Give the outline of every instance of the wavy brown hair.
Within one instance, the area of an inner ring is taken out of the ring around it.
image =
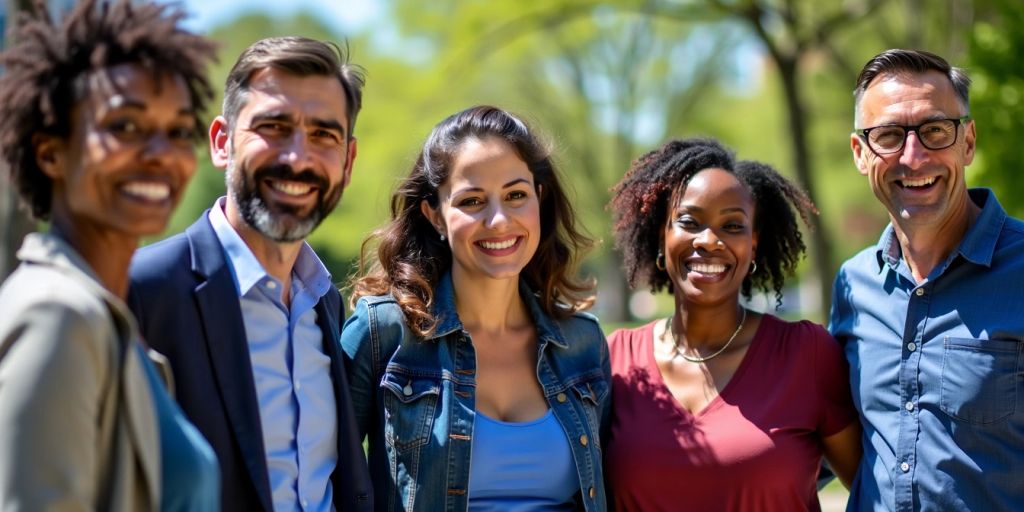
[[[433,208],[439,204],[438,190],[450,175],[453,162],[466,141],[497,137],[510,144],[532,173],[540,202],[541,235],[538,249],[520,275],[537,295],[541,308],[551,317],[560,318],[593,305],[593,282],[575,278],[579,259],[594,243],[577,227],[575,213],[563,188],[547,147],[522,120],[504,110],[490,106],[476,106],[452,115],[437,125],[427,140],[409,174],[400,184],[391,199],[391,221],[363,242],[360,260],[360,273],[350,281],[350,300],[353,305],[362,296],[390,294],[396,299],[405,316],[407,325],[420,336],[429,337],[438,323],[431,310],[435,287],[453,263],[449,246],[440,240],[433,226],[423,214],[420,205],[425,199]]]
[[[50,215],[53,182],[38,166],[32,140],[37,133],[66,138],[71,134],[71,115],[74,105],[88,94],[88,75],[99,70],[127,63],[137,64],[159,76],[180,76],[188,87],[197,127],[204,125],[198,117],[213,94],[205,73],[206,67],[214,59],[215,45],[210,40],[182,29],[179,25],[185,14],[173,7],[144,2],[83,0],[59,23],[49,17],[44,0],[34,2],[34,11],[24,16],[13,33],[16,43],[0,55],[0,64],[6,69],[0,78],[0,152],[9,166],[12,179],[23,201],[36,219],[46,219]],[[196,131],[197,139],[203,136],[204,129]]]

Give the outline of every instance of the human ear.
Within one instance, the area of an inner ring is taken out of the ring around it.
[[[223,116],[217,116],[211,123],[209,131],[209,138],[211,161],[217,168],[226,169],[230,160],[230,132],[227,121]]]
[[[867,154],[870,153],[870,149],[866,148],[864,141],[855,133],[851,135],[850,143],[854,162],[860,174],[867,176],[869,173],[869,166],[867,162]]]
[[[422,213],[434,227],[437,232],[442,236],[446,235],[446,231],[442,217],[438,209],[431,207],[428,201],[426,199],[421,200],[420,207]]]
[[[965,167],[971,164],[975,155],[976,139],[976,130],[974,120],[969,120],[965,126],[965,140],[964,163]]]
[[[355,137],[351,137],[348,142],[346,160],[343,170],[341,185],[343,188],[347,187],[350,182],[353,163],[357,154],[357,140]]]
[[[32,137],[31,141],[33,146],[36,164],[45,175],[51,179],[56,180],[62,178],[63,156],[65,145],[63,140],[54,136],[40,133],[36,133]]]

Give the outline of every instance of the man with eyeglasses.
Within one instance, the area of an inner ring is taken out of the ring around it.
[[[877,245],[864,250],[843,265],[835,282],[829,329],[843,346],[851,367],[851,387],[864,427],[864,454],[847,510],[980,510],[991,512],[1024,508],[1024,223],[1008,216],[989,189],[967,189],[964,169],[975,157],[976,125],[969,117],[967,74],[936,55],[924,51],[888,50],[871,59],[861,71],[855,90],[855,130],[850,139],[855,163],[892,219]]]

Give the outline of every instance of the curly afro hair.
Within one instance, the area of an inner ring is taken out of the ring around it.
[[[14,33],[15,44],[0,56],[0,63],[6,71],[0,79],[0,152],[10,168],[11,178],[23,201],[36,219],[47,219],[51,210],[52,182],[38,167],[32,139],[38,133],[64,138],[70,135],[70,118],[74,105],[87,94],[88,77],[92,72],[126,63],[136,63],[158,75],[181,76],[189,91],[198,126],[202,126],[198,116],[214,93],[205,74],[205,68],[215,55],[215,45],[210,40],[179,28],[185,13],[166,5],[126,0],[83,0],[59,23],[49,17],[44,0],[35,0],[33,12],[23,16]],[[197,138],[202,136],[203,130],[197,130]]]
[[[809,215],[818,212],[805,193],[766,164],[750,161],[736,161],[732,152],[714,140],[701,137],[670,141],[637,159],[620,182],[612,189],[613,197],[608,206],[614,217],[613,230],[617,249],[621,251],[627,279],[632,288],[644,283],[656,292],[666,288],[672,293],[671,279],[666,272],[657,268],[657,259],[663,243],[662,233],[669,214],[669,202],[683,191],[694,175],[705,169],[716,168],[733,173],[750,191],[755,203],[754,229],[760,235],[755,260],[758,271],[746,277],[742,286],[742,294],[749,300],[754,288],[767,292],[774,291],[777,308],[780,304],[786,275],[791,275],[806,249],[796,219],[797,213],[806,225]]]
[[[797,214],[805,226],[810,227],[809,216],[819,212],[805,192],[780,174],[769,165],[754,161],[738,161],[735,168],[735,173],[751,192],[755,203],[754,229],[759,234],[755,261],[758,271],[744,280],[743,293],[749,300],[752,287],[766,292],[773,290],[778,308],[781,304],[782,292],[786,277],[793,274],[806,249],[797,219]]]

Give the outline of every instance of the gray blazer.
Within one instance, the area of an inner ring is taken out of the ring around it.
[[[139,351],[130,349],[139,338],[134,320],[123,302],[103,288],[89,266],[69,245],[56,236],[38,233],[27,236],[18,254],[21,264],[0,289],[0,511],[79,510],[143,511],[158,509],[160,501],[160,467],[159,436],[151,393]]]

